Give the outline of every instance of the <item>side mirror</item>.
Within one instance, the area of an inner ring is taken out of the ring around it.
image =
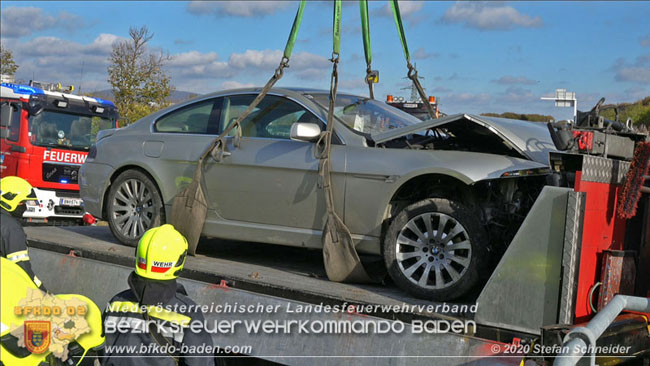
[[[290,136],[292,140],[311,142],[318,140],[321,134],[321,128],[318,124],[312,123],[293,123],[291,127]]]
[[[3,102],[1,105],[0,112],[0,126],[4,128],[7,128],[11,126],[11,118],[13,114],[13,108],[14,108],[11,104],[7,102]]]

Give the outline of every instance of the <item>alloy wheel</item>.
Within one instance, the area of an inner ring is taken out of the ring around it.
[[[145,231],[151,227],[155,213],[153,195],[151,191],[146,187],[145,183],[136,179],[127,179],[118,188],[115,193],[112,204],[113,210],[112,214],[114,223],[122,235],[131,238],[137,238],[142,235]]]
[[[395,246],[398,268],[407,279],[421,288],[432,289],[441,289],[457,283],[467,271],[471,262],[472,250],[470,239],[466,229],[456,220],[451,216],[438,212],[427,212],[414,217],[406,223],[399,233],[397,239],[397,245]]]

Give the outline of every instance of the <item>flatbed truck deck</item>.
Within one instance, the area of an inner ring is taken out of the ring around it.
[[[404,324],[402,332],[344,334],[300,333],[298,328],[291,328],[288,334],[250,334],[242,328],[235,333],[213,334],[213,341],[223,349],[250,346],[249,354],[254,357],[289,365],[314,364],[339,364],[344,361],[370,365],[393,364],[486,364],[519,365],[524,354],[504,354],[500,357],[493,350],[507,343],[477,337],[473,328],[458,333],[415,333],[410,324],[413,319],[429,320],[444,319],[451,322],[467,320],[472,328],[472,312],[454,313],[452,309],[470,308],[474,299],[444,304],[417,299],[404,294],[391,284],[365,285],[335,283],[327,280],[320,252],[256,243],[242,243],[203,239],[197,256],[188,258],[180,280],[198,303],[222,305],[218,310],[213,305],[206,314],[206,319],[234,321],[245,319],[252,322],[257,320],[322,322],[344,320],[364,322],[369,321]],[[117,243],[107,227],[46,227],[35,226],[26,228],[33,266],[38,273],[49,273],[43,280],[48,289],[55,293],[87,293],[102,309],[114,294],[127,288],[127,278],[133,267],[134,249]],[[349,306],[371,305],[377,312],[359,313]],[[319,311],[318,305],[338,306],[347,311],[335,312]],[[257,305],[242,312],[235,307],[242,304]],[[400,311],[382,311],[387,306]],[[448,355],[467,355],[449,359]],[[492,336],[500,333],[493,329]]]
[[[554,362],[566,335],[583,324],[574,320],[578,263],[576,256],[580,249],[580,232],[585,210],[583,202],[585,194],[569,188],[545,187],[506,251],[480,292],[454,302],[438,303],[409,297],[390,283],[371,285],[345,284],[327,281],[320,251],[263,244],[201,239],[197,256],[189,257],[179,280],[186,288],[190,297],[202,306],[207,322],[223,323],[223,329],[212,327],[213,343],[225,349],[275,363],[290,365],[338,364],[345,362],[366,365],[434,364],[439,365],[549,365]],[[107,227],[36,227],[26,227],[33,267],[48,289],[54,293],[75,293],[88,296],[103,309],[112,296],[128,288],[127,279],[134,266],[134,248],[118,244]],[[626,345],[630,347],[598,354],[600,359],[623,361],[648,356],[650,341],[648,318],[641,314],[623,314],[612,318],[597,341],[600,346]],[[255,323],[270,323],[267,328],[255,328]]]

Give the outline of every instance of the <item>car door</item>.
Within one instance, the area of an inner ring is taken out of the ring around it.
[[[290,140],[291,125],[296,122],[310,122],[325,126],[315,115],[296,102],[282,96],[268,95],[248,117],[241,123],[242,135],[240,147],[233,147],[233,137],[226,138],[227,153],[219,163],[210,157],[206,164],[204,178],[210,207],[220,218],[233,221],[303,229],[322,230],[325,222],[325,205],[322,191],[318,186],[319,179],[318,170],[319,161],[314,154],[316,143]],[[249,105],[256,95],[236,95],[224,98],[220,122],[220,130],[224,129],[238,117]],[[337,145],[334,149],[332,161],[336,191],[337,206],[342,212],[343,200],[345,155],[344,146]]]
[[[141,147],[150,167],[159,178],[163,192],[163,197],[167,198],[166,204],[170,206],[174,195],[192,181],[198,159],[210,143],[216,136],[218,129],[217,125],[221,106],[221,98],[209,98],[176,109],[159,117],[152,126],[153,133],[149,134]]]

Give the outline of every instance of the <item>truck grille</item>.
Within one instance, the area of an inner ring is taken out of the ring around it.
[[[42,180],[49,182],[63,183],[74,184],[78,184],[78,175],[79,165],[69,165],[59,164],[43,163],[42,176]]]

